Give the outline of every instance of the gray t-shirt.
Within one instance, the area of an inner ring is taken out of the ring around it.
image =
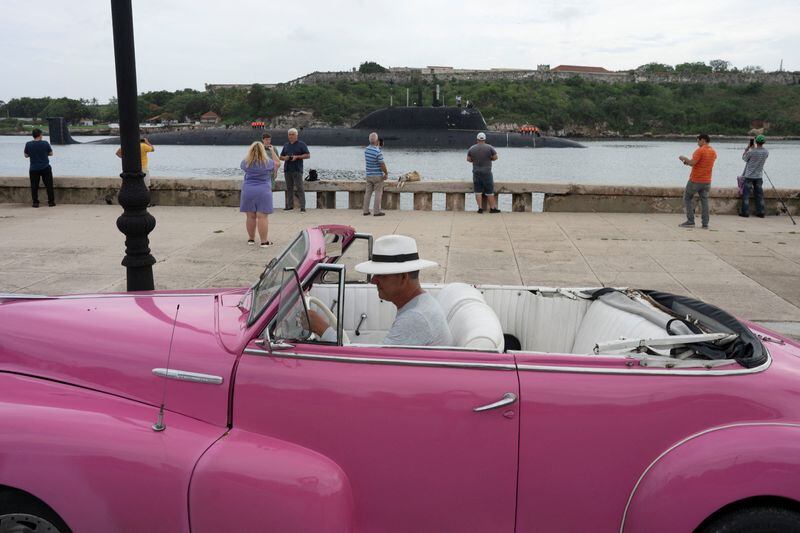
[[[493,146],[486,143],[477,143],[468,149],[468,156],[472,159],[473,169],[474,172],[491,172],[492,166],[492,157],[497,154],[497,153]]]
[[[746,165],[743,174],[744,178],[755,179],[762,179],[762,175],[764,164],[770,153],[764,148],[756,148],[746,151],[741,158],[746,162]]]
[[[438,302],[428,293],[424,292],[413,299],[397,311],[395,320],[384,341],[385,345],[445,346],[453,346],[453,339],[444,313]]]

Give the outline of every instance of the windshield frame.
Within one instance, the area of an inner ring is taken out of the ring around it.
[[[303,230],[292,242],[275,261],[271,261],[264,270],[249,292],[251,296],[251,307],[246,326],[251,327],[263,314],[280,292],[282,285],[282,274],[285,267],[292,267],[299,270],[308,256],[310,241],[310,236],[307,230]],[[302,254],[297,264],[283,264],[301,240],[303,244]],[[261,291],[268,291],[272,291],[264,300],[262,305],[257,305]],[[272,279],[277,276],[277,283]]]

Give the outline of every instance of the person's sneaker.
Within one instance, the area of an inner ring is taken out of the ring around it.
[[[306,208],[300,208],[300,212],[306,212]]]
[[[39,204],[38,203],[34,203],[33,205],[32,203],[32,208],[39,208]]]
[[[385,216],[385,213],[383,212],[379,212],[381,213],[376,213],[373,215],[377,217],[380,216]]]
[[[702,225],[702,229],[704,229],[708,230],[709,228],[709,226],[707,225]]]
[[[289,211],[293,210],[293,207],[286,207],[285,206],[284,211]]]
[[[262,248],[266,248],[274,245],[274,242],[270,241],[265,241],[260,243],[260,247]]]
[[[745,218],[748,218],[749,216],[749,214],[738,213],[738,216]]]
[[[502,212],[500,210],[496,208],[492,208],[491,210],[490,208],[490,213],[498,213]]]
[[[251,246],[255,245],[255,241],[253,239],[249,239],[247,242],[247,244]]]
[[[368,212],[363,212],[362,215],[364,216],[368,216],[372,213]]]
[[[48,206],[50,207],[54,207],[57,205],[54,203],[48,203]]]
[[[756,216],[759,218],[765,218],[765,214],[757,214]]]
[[[691,228],[695,227],[695,223],[687,221],[684,222],[678,225],[680,226],[678,227]]]
[[[485,211],[481,208],[478,208],[477,211],[478,214],[481,214]]]

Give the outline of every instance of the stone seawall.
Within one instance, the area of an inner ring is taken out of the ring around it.
[[[513,211],[531,211],[534,194],[543,195],[543,210],[549,212],[683,213],[683,187],[655,187],[504,182],[495,182],[495,189],[498,194],[511,194]],[[153,178],[151,191],[153,203],[159,205],[192,206],[220,206],[239,207],[241,180]],[[408,183],[400,189],[396,181],[389,181],[386,186],[383,201],[385,209],[399,209],[399,194],[412,194],[414,210],[432,210],[434,194],[444,194],[446,210],[465,210],[465,196],[472,193],[472,183],[457,181],[433,181]],[[55,179],[57,204],[116,204],[121,179],[113,177],[64,177]],[[316,208],[336,208],[336,192],[348,192],[348,208],[361,209],[365,183],[362,181],[320,181],[305,183],[305,191],[317,194]],[[0,203],[30,204],[29,178],[25,177],[0,177]],[[739,204],[738,191],[734,188],[712,188],[710,199],[711,212],[717,214],[736,214]],[[792,214],[800,214],[800,189],[780,189],[779,193],[787,203]],[[780,205],[776,191],[765,188],[767,211],[770,215],[778,213]],[[281,180],[276,183],[275,191],[285,191],[285,183]],[[45,192],[40,188],[40,198]]]

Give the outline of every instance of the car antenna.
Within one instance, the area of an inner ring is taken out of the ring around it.
[[[167,381],[169,378],[169,367],[175,330],[176,326],[178,313],[181,304],[177,304],[176,310],[171,333],[169,345],[164,384],[162,392],[162,400],[157,417],[157,420],[155,424],[151,426],[154,432],[159,432],[163,431],[167,428],[163,422],[166,393]]]

